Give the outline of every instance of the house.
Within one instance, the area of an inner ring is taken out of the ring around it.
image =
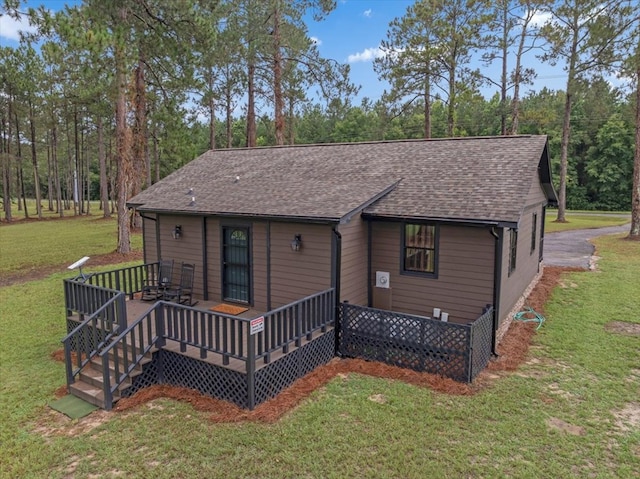
[[[244,304],[267,311],[331,286],[339,288],[339,299],[354,304],[429,317],[435,307],[447,313],[450,323],[469,323],[478,317],[486,305],[494,305],[498,328],[537,273],[542,259],[545,208],[557,200],[551,182],[546,136],[509,136],[505,137],[418,140],[293,146],[209,151],[129,201],[144,218],[144,252],[146,262],[166,258],[198,264],[199,272],[194,290],[202,298]],[[291,241],[299,240],[300,249],[292,252]],[[178,240],[171,234],[176,227],[182,231]]]
[[[85,313],[96,315],[100,304],[88,304],[83,298],[101,295],[114,302],[118,291],[130,295],[142,289],[136,277],[146,277],[161,258],[195,265],[194,296],[200,301],[242,306],[255,313],[255,319],[244,319],[162,301],[134,325],[120,324],[118,342],[138,328],[152,339],[134,349],[151,354],[160,362],[133,389],[157,382],[180,383],[252,408],[338,353],[436,373],[470,382],[495,354],[497,340],[526,289],[541,271],[546,206],[555,203],[546,136],[514,136],[373,142],[217,150],[210,150],[128,201],[143,219],[144,268],[116,277],[94,276],[86,284],[66,283],[69,337],[65,338],[66,349],[76,348],[76,357],[103,356],[104,378],[108,379],[108,351],[77,349],[89,343],[78,336]],[[71,385],[89,359],[73,370],[68,359],[66,372]],[[205,368],[200,360],[210,355],[222,357],[222,363]],[[237,372],[222,371],[230,359],[244,361]],[[121,360],[130,370],[144,355]],[[128,374],[115,372],[116,382],[122,382]],[[165,352],[168,343],[178,344],[181,348]],[[229,393],[229,383],[239,386],[237,392]],[[109,349],[121,347],[102,339]],[[180,358],[194,348],[191,359]],[[94,324],[94,330],[112,330]],[[99,288],[88,293],[81,288]]]

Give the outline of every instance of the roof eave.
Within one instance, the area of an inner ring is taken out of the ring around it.
[[[191,211],[148,208],[143,206],[137,209],[142,212],[179,216],[202,216],[211,217],[234,218],[253,218],[263,220],[268,220],[288,222],[309,223],[334,224],[340,222],[341,218],[328,216],[308,216],[286,215],[272,215],[234,212],[218,212],[197,210]]]
[[[484,227],[491,226],[510,228],[518,228],[518,222],[509,220],[462,218],[448,217],[419,216],[413,215],[390,215],[363,212],[362,217],[368,219],[375,221],[393,221],[397,222],[414,221],[441,223],[455,225]]]

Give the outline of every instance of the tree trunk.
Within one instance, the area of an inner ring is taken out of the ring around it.
[[[158,141],[157,125],[154,124],[153,141],[153,156],[154,160],[155,174],[156,182],[160,182],[160,152],[159,148]]]
[[[513,135],[517,135],[519,126],[520,102],[519,94],[521,81],[522,81],[521,68],[522,57],[524,53],[525,41],[527,37],[527,27],[530,16],[529,10],[527,12],[526,23],[523,25],[519,40],[518,47],[515,60],[516,60],[513,83],[514,89],[512,103],[512,118],[510,132]]]
[[[11,196],[11,125],[12,105],[11,96],[9,95],[8,109],[6,123],[3,118],[4,130],[6,133],[6,145],[3,166],[3,202],[5,218],[6,221],[12,221]]]
[[[455,99],[456,95],[455,74],[455,67],[451,66],[449,69],[449,87],[448,98],[447,121],[447,133],[449,137],[453,137],[455,128]]]
[[[86,209],[85,211],[87,215],[91,215],[91,155],[88,154],[87,149],[87,142],[85,136],[85,129],[84,124],[81,130],[81,152],[84,166],[83,168],[85,179],[85,186],[84,190],[85,192],[84,196],[86,200]],[[83,115],[83,124],[86,119]]]
[[[5,220],[8,221],[12,221],[11,202],[10,187],[11,189],[11,173],[10,156],[9,152],[4,152],[2,155],[3,162],[2,160],[3,169],[2,173],[3,189],[3,204]]]
[[[23,162],[20,138],[19,119],[16,111],[15,114],[16,131],[17,151],[17,160],[16,171],[17,187],[19,188],[18,201],[18,211],[22,210],[21,201],[24,208],[24,215],[25,219],[29,219],[24,184],[24,177]]]
[[[639,65],[636,70],[636,95],[635,128],[635,144],[634,165],[633,176],[631,225],[629,238],[640,241],[640,58],[638,58]],[[636,55],[640,56],[640,48]]]
[[[213,151],[216,147],[216,133],[215,114],[216,100],[214,94],[214,74],[213,67],[207,71],[207,79],[209,91],[208,107],[209,113],[209,149]]]
[[[106,157],[104,143],[104,130],[103,119],[100,114],[97,119],[97,131],[98,153],[99,168],[100,188],[100,203],[104,218],[109,218],[111,216],[108,203],[108,185],[107,178]]]
[[[424,139],[431,139],[431,112],[430,93],[431,89],[430,84],[430,75],[426,75],[425,81],[424,100]]]
[[[288,102],[289,106],[288,110],[288,121],[289,145],[295,145],[295,128],[294,130],[295,122],[295,97],[293,93],[289,97]]]
[[[510,2],[507,0],[503,0],[502,9],[503,21],[502,30],[503,36],[501,41],[502,45],[502,61],[501,84],[500,110],[501,128],[501,135],[503,136],[507,135],[507,124],[506,120],[507,116],[507,83],[508,43],[509,30],[508,25],[508,10]]]
[[[274,21],[272,37],[273,39],[273,52],[274,56],[273,69],[274,106],[275,110],[275,135],[276,145],[284,145],[284,129],[285,125],[284,112],[284,105],[282,89],[282,57],[280,31],[280,13],[278,1],[275,1],[275,10],[273,14]]]
[[[54,187],[53,184],[53,170],[52,166],[51,149],[50,132],[48,129],[46,133],[47,157],[47,187],[48,209],[51,213],[53,210]]]
[[[232,124],[233,120],[232,113],[232,97],[229,89],[227,89],[225,97],[226,101],[225,107],[226,113],[225,124],[226,130],[225,135],[226,133],[226,144],[227,148],[232,148],[232,142],[233,138],[232,133]]]
[[[42,220],[41,191],[37,158],[36,143],[35,115],[31,98],[28,99],[29,112],[29,117],[31,141],[31,152],[33,169],[34,183],[34,187],[36,199],[36,209],[38,218]]]
[[[61,181],[60,177],[58,160],[57,149],[57,127],[54,122],[54,126],[52,130],[52,142],[51,147],[53,164],[54,180],[56,193],[56,197],[57,211],[60,217],[64,217],[64,210],[62,202],[62,194]]]
[[[83,164],[81,156],[79,136],[79,131],[78,122],[79,124],[77,107],[74,107],[74,144],[75,176],[75,180],[74,189],[76,197],[74,199],[77,205],[77,213],[80,215],[84,213],[84,204],[83,185],[84,181],[83,174]],[[74,204],[74,210],[76,207]]]
[[[565,102],[563,125],[561,144],[561,161],[558,206],[558,210],[556,222],[566,222],[566,189],[568,166],[568,149],[570,137],[570,119],[572,104],[572,96],[567,87]]]
[[[118,224],[118,235],[117,252],[125,254],[131,252],[130,235],[130,226],[126,203],[129,190],[129,184],[131,172],[130,149],[126,120],[126,77],[124,51],[124,39],[116,39],[115,54],[115,62],[117,93],[115,114],[116,118],[116,162],[117,166],[116,179],[116,189]],[[126,24],[126,11],[123,7],[119,13],[121,23]]]
[[[255,87],[254,83],[255,77],[255,65],[252,59],[248,66],[247,100],[247,117],[246,140],[246,147],[256,147],[256,128],[255,105]]]
[[[135,127],[133,131],[133,163],[131,182],[131,190],[127,192],[127,195],[134,196],[141,192],[143,188],[143,183],[146,178],[147,159],[148,151],[146,87],[145,78],[145,58],[144,53],[140,49],[139,54],[138,64],[135,70]],[[142,219],[135,211],[131,216],[131,227],[138,228],[142,226]]]

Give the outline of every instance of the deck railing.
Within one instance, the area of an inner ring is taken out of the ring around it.
[[[122,383],[128,379],[130,374],[153,349],[162,345],[162,339],[158,332],[157,324],[162,324],[161,317],[161,311],[158,315],[158,307],[154,306],[123,331],[108,344],[103,347],[99,353],[103,376],[103,388],[105,409],[109,410],[112,408],[114,395]]]
[[[84,320],[84,316],[91,315],[99,309],[103,307],[108,301],[122,293],[117,290],[93,285],[72,280],[64,280],[63,284],[65,296],[65,307],[69,316],[75,313],[79,314],[80,321]]]
[[[334,289],[331,288],[304,298],[266,313],[263,317],[264,321],[264,331],[257,333],[252,341],[255,347],[255,359],[263,358],[265,364],[271,362],[271,354],[280,350],[284,353],[288,353],[291,347],[300,347],[303,339],[311,340],[314,332],[318,331],[325,332],[328,326],[334,324],[335,316],[335,300]]]
[[[142,288],[150,278],[156,278],[159,262],[148,263],[109,271],[105,272],[91,273],[84,282],[96,286],[119,291],[124,293],[130,297],[135,293],[140,292]]]
[[[103,305],[91,313],[85,311],[89,316],[73,329],[62,341],[64,346],[65,364],[68,385],[74,382],[77,375],[98,352],[103,347],[108,344],[119,329],[127,324],[126,315],[125,294],[120,292],[115,292]],[[91,301],[105,293],[105,297],[108,297],[105,290],[98,294],[99,288],[88,285],[82,285],[87,287],[72,290],[86,293],[87,291],[97,293],[91,296]],[[86,308],[90,302],[79,298],[77,302],[79,308]],[[79,294],[80,298],[85,298],[88,294]],[[75,362],[73,357],[75,353]]]

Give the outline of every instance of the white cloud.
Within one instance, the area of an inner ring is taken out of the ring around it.
[[[312,36],[311,35],[310,39],[313,44],[317,46],[318,46],[322,45],[322,41],[319,38]]]
[[[347,59],[348,63],[365,62],[371,61],[376,58],[384,57],[386,54],[379,46],[372,48],[366,48],[364,51],[349,55]]]
[[[20,40],[20,36],[19,32],[22,31],[26,33],[34,33],[37,31],[36,27],[30,25],[27,16],[22,16],[17,20],[5,14],[0,16],[0,36],[9,40],[18,41]]]
[[[370,18],[372,14],[372,9],[368,9],[364,11],[363,14],[365,17]]]
[[[537,11],[533,16],[530,22],[530,26],[534,28],[540,28],[552,18],[552,16],[550,12]]]

